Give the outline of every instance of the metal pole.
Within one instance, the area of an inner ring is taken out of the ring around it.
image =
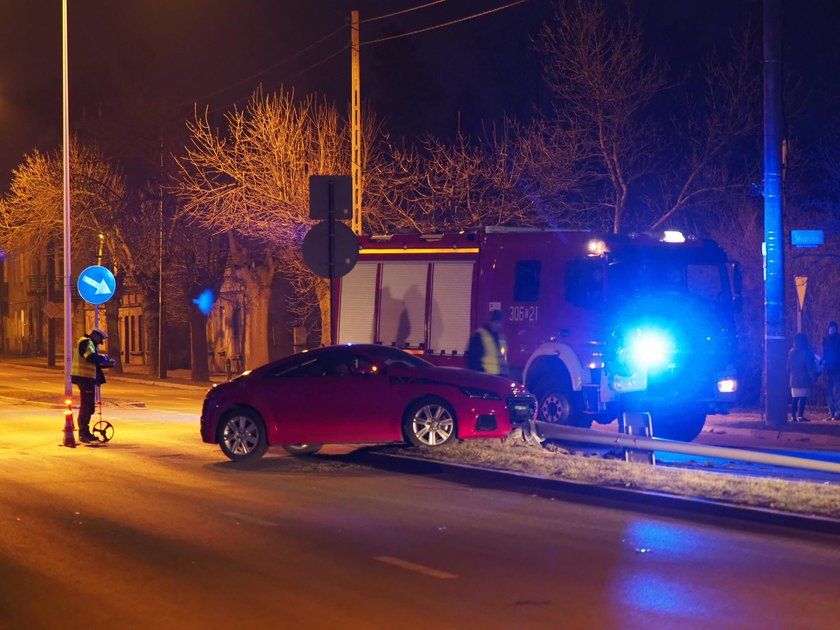
[[[783,133],[781,79],[781,0],[764,0],[764,210],[766,257],[765,300],[765,363],[766,385],[765,405],[767,422],[772,425],[784,425],[787,421],[786,409],[789,390],[786,375],[785,315],[784,310],[784,262],[783,255],[784,235],[782,221],[782,141]]]
[[[99,236],[99,245],[97,255],[97,266],[101,266],[104,242],[104,235],[100,233]],[[95,401],[100,411],[101,416],[101,386],[97,383],[95,386]],[[100,328],[99,304],[94,304],[94,328]]]
[[[335,302],[335,226],[336,222],[335,211],[335,184],[333,180],[328,181],[328,266],[329,288],[329,306],[330,344],[334,346],[335,342],[334,308]]]
[[[352,217],[351,226],[354,233],[358,235],[362,234],[362,194],[363,184],[362,180],[360,91],[359,24],[359,11],[351,11],[351,110],[350,114],[351,122],[351,162],[352,192]]]
[[[63,239],[64,253],[63,257],[64,269],[64,353],[65,375],[65,397],[70,398],[72,394],[71,372],[72,350],[73,343],[72,336],[71,248],[70,243],[70,165],[69,144],[70,140],[69,125],[69,97],[68,40],[67,0],[62,0],[62,55],[63,119],[63,194],[64,198],[63,219],[64,232]]]
[[[159,193],[159,291],[158,340],[158,376],[161,380],[167,378],[167,371],[164,356],[164,345],[163,341],[164,321],[164,304],[163,300],[164,294],[163,269],[164,227],[163,212],[164,208],[163,199],[163,190],[162,186],[163,178],[163,151],[164,145],[163,132],[163,128],[161,129],[160,152],[160,170]]]
[[[623,434],[611,435],[599,434],[593,430],[567,427],[543,422],[537,422],[537,434],[543,438],[575,442],[598,444],[623,448],[677,453],[788,467],[840,474],[840,464],[836,463],[741,449],[679,442],[655,438],[636,437]]]

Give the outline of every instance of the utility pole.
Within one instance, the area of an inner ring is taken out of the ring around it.
[[[781,0],[764,0],[763,32],[764,124],[764,215],[766,255],[765,266],[765,399],[766,420],[769,424],[779,426],[787,423],[786,407],[789,389],[786,377],[786,359],[784,293],[784,234],[782,220],[783,187],[782,182],[782,158],[783,132],[781,78]]]
[[[166,348],[164,342],[164,278],[163,271],[164,249],[164,201],[163,197],[164,151],[164,133],[162,125],[161,130],[160,148],[159,181],[159,263],[158,322],[158,378],[163,379],[167,379],[167,366],[165,356]]]
[[[352,189],[352,216],[351,227],[356,236],[362,234],[362,192],[363,188],[361,162],[361,125],[360,102],[360,71],[359,48],[359,12],[354,10],[351,14],[351,122],[351,167]]]

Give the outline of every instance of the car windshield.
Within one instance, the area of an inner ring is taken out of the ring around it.
[[[432,364],[414,355],[405,352],[396,348],[385,346],[371,346],[365,348],[364,352],[373,358],[388,366],[399,365],[418,368],[423,367],[430,367]]]

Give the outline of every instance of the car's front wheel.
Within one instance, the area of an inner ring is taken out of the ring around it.
[[[435,398],[426,398],[415,403],[409,407],[405,415],[403,427],[405,436],[408,442],[415,446],[428,446],[437,447],[452,442],[456,433],[456,422],[454,413],[449,405],[441,399]]]
[[[281,445],[284,450],[291,455],[300,456],[312,455],[320,451],[324,444],[312,443],[308,443],[306,444],[285,444]]]
[[[262,420],[253,412],[241,410],[235,410],[224,417],[220,426],[219,441],[221,449],[226,456],[234,461],[241,461],[256,460],[263,456],[268,447],[266,433]]]

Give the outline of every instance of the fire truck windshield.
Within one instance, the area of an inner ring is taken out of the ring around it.
[[[647,295],[686,294],[722,304],[730,303],[731,297],[727,269],[724,263],[711,260],[704,260],[698,256],[686,253],[670,251],[666,254],[647,252],[643,255],[629,256],[610,260],[607,273],[607,301],[613,303]]]

